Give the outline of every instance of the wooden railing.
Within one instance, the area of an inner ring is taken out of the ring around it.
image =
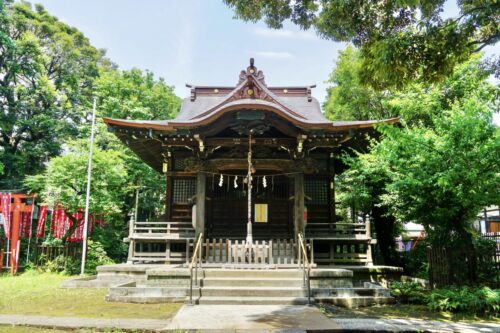
[[[369,235],[370,225],[369,220],[365,223],[307,223],[306,232],[308,237],[319,236],[323,236],[333,238],[365,238]]]
[[[303,286],[308,289],[307,290],[308,304],[311,304],[311,299],[310,301],[311,296],[310,289],[310,277],[311,265],[308,259],[305,242],[301,233],[299,233],[298,236],[299,249],[298,254],[298,259],[299,267],[302,267],[303,273]]]
[[[191,262],[189,266],[190,274],[190,285],[189,304],[193,306],[193,298],[192,300],[193,292],[193,267],[194,265],[195,277],[194,275],[195,280],[195,284],[197,287],[198,283],[198,267],[199,265],[201,269],[201,254],[202,246],[201,248],[202,242],[202,233],[200,233],[197,240]]]
[[[206,239],[202,245],[204,249],[203,254],[205,263],[238,264],[257,264],[280,265],[294,265],[298,264],[297,255],[300,250],[297,243],[292,239],[275,239],[267,241],[259,240],[254,241],[250,244],[243,240]],[[310,244],[307,244],[307,248],[311,250]]]
[[[183,236],[185,237],[189,236],[194,237],[194,232],[191,222],[135,222],[130,224],[129,237],[152,238],[178,238]]]

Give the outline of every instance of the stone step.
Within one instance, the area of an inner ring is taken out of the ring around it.
[[[278,270],[274,269],[204,269],[204,277],[207,278],[259,278],[302,278],[302,271],[295,269],[282,269]]]
[[[393,297],[375,296],[348,296],[344,297],[328,296],[315,296],[314,298],[317,303],[321,303],[332,304],[338,306],[349,308],[365,307],[374,305],[379,304],[387,304],[394,303],[395,299]]]
[[[220,287],[218,286],[227,287],[303,287],[303,282],[302,278],[285,278],[265,277],[261,278],[247,277],[241,278],[243,277],[221,277],[215,278],[204,278],[201,282],[202,287]]]
[[[208,296],[202,296],[195,302],[198,304],[223,304],[246,305],[304,305],[308,303],[307,297],[230,297]],[[312,298],[311,300],[312,304],[314,301]]]
[[[377,288],[355,287],[348,287],[346,288],[318,288],[314,289],[314,295],[320,297],[324,296],[325,297],[347,297],[368,296],[385,297],[390,296],[388,289],[384,288]]]
[[[201,292],[202,297],[203,296],[237,297],[307,297],[307,290],[301,287],[230,287],[202,287]]]

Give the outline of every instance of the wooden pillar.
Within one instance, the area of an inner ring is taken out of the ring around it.
[[[15,197],[12,210],[12,217],[10,237],[11,242],[10,243],[10,252],[11,274],[13,275],[17,273],[18,268],[18,264],[20,245],[20,227],[21,219],[22,203],[20,198]]]
[[[304,174],[300,173],[295,175],[294,180],[294,226],[295,238],[297,238],[297,234],[301,232],[304,236]]]
[[[330,158],[330,186],[329,184],[330,190],[330,223],[335,223],[336,221],[336,207],[335,186],[335,157],[334,153],[331,153]]]
[[[134,232],[135,226],[134,227],[135,222],[134,215],[130,215],[129,226],[129,238],[128,236],[129,242],[129,246],[128,253],[127,264],[133,264],[133,259],[135,255],[135,247],[136,245]]]
[[[366,235],[369,240],[368,244],[367,245],[367,260],[366,265],[369,266],[373,266],[372,247],[371,230],[371,223],[370,219],[367,219],[365,224],[366,228]]]
[[[195,229],[197,238],[200,233],[205,233],[205,209],[206,187],[206,174],[200,171],[197,175],[196,198],[196,227]],[[203,235],[204,237],[207,235]]]

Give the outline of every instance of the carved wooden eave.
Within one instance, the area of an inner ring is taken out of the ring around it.
[[[373,132],[378,123],[393,124],[399,122],[398,118],[368,121],[328,121],[322,112],[320,104],[311,94],[311,86],[279,87],[267,85],[262,71],[257,69],[252,58],[249,67],[241,72],[236,86],[190,86],[192,95],[184,100],[180,111],[176,118],[171,120],[131,120],[103,118],[109,129],[134,152],[156,170],[161,171],[166,159],[165,155],[189,150],[192,156],[199,158],[217,158],[219,154],[212,154],[215,150],[225,147],[240,146],[245,148],[248,144],[248,134],[252,133],[257,145],[264,145],[275,150],[287,151],[291,159],[307,157],[309,153],[317,149],[329,150],[342,149],[349,147],[366,146],[365,133]]]
[[[283,159],[272,159],[258,158],[251,161],[256,170],[264,170],[283,173],[291,173],[300,172],[308,174],[312,174],[318,172],[317,162],[311,158],[306,158],[297,160]],[[211,172],[215,173],[238,170],[246,171],[248,167],[248,162],[246,158],[220,158],[205,160],[192,157],[185,160],[185,172]]]

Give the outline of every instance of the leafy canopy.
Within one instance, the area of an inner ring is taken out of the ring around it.
[[[488,105],[476,98],[472,97],[461,103],[455,103],[450,111],[434,118],[433,128],[418,126],[410,128],[385,128],[383,131],[386,136],[373,150],[373,154],[378,157],[378,161],[390,172],[390,182],[386,184],[387,190],[383,198],[384,203],[391,209],[393,214],[403,221],[413,221],[423,225],[431,238],[436,242],[450,241],[454,236],[472,232],[472,225],[478,212],[484,207],[497,203],[500,199],[498,188],[500,180],[500,131],[492,122],[492,106]]]
[[[500,2],[493,0],[461,0],[457,2],[460,12],[456,17],[446,18],[443,12],[444,0],[409,0],[387,1],[345,0],[253,0],[223,0],[229,7],[234,9],[237,18],[254,22],[263,19],[269,27],[279,29],[283,27],[284,20],[289,20],[303,29],[314,27],[321,37],[341,42],[351,42],[362,51],[363,59],[362,81],[369,83],[376,88],[401,87],[417,78],[430,82],[439,81],[451,74],[455,65],[468,59],[471,54],[478,52],[486,46],[496,44],[500,37]]]
[[[402,89],[389,89],[382,92],[376,90],[369,86],[362,84],[361,79],[363,68],[363,58],[361,52],[349,45],[344,51],[340,51],[339,55],[328,81],[331,86],[327,89],[328,95],[323,106],[326,116],[333,120],[358,120],[381,119],[393,117],[401,117],[403,122],[409,125],[416,124],[423,124],[432,127],[432,117],[450,109],[453,103],[458,100],[464,100],[471,96],[476,96],[486,103],[491,103],[496,97],[498,93],[497,88],[487,80],[492,73],[492,69],[482,63],[481,54],[475,55],[467,61],[456,66],[452,75],[441,82],[431,84],[420,81],[413,82]]]
[[[79,124],[85,121],[84,116],[85,110],[89,109],[94,80],[98,75],[98,65],[104,53],[93,47],[82,33],[48,14],[42,6],[38,5],[34,9],[26,2],[5,5],[2,1],[0,8],[0,106],[3,111],[0,114],[0,161],[5,167],[5,176],[0,186],[11,188],[19,186],[25,174],[35,174],[43,169],[43,164],[47,159],[60,153],[64,139],[68,136],[75,135]]]

